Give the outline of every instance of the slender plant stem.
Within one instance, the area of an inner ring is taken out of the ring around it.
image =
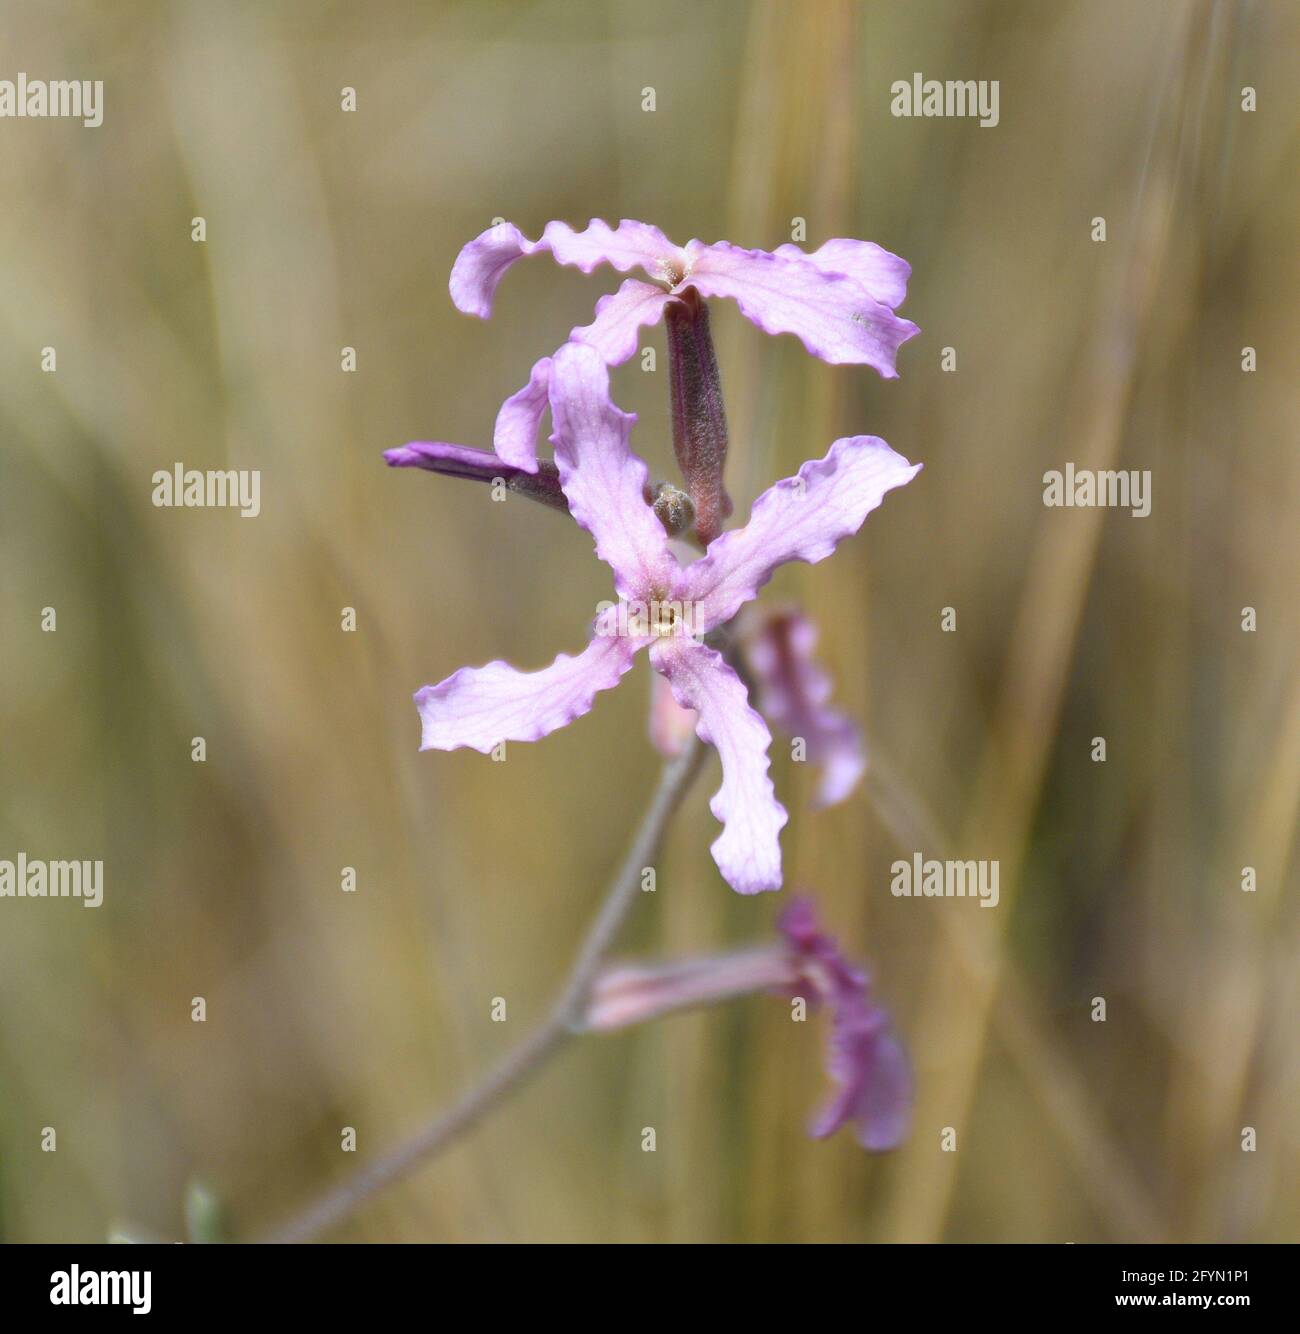
[[[639,828],[591,926],[555,1004],[539,1026],[451,1106],[402,1143],[334,1187],[285,1224],[262,1239],[272,1243],[304,1243],[336,1225],[389,1186],[400,1181],[470,1129],[505,1096],[525,1082],[576,1031],[593,981],[637,897],[644,868],[652,862],[675,810],[697,770],[703,749],[693,735],[680,755],[664,765],[657,788]]]

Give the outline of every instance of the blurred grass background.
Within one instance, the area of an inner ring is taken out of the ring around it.
[[[186,1183],[205,1180],[247,1236],[408,1131],[522,1034],[551,996],[653,783],[644,664],[579,724],[496,765],[471,752],[419,755],[413,689],[492,656],[534,667],[575,648],[609,580],[583,535],[552,513],[443,479],[386,470],[379,452],[414,437],[488,445],[496,406],[616,281],[533,261],[511,271],[488,324],[457,315],[445,290],[457,248],[500,215],[535,235],[548,219],[645,218],[673,235],[773,248],[805,217],[810,247],[838,234],[875,239],[914,264],[899,382],[812,361],[793,339],[767,339],[725,304],[713,311],[732,430],[736,507],[842,434],[878,433],[927,469],[827,565],[784,570],[767,596],[802,599],[818,617],[840,697],[867,725],[877,763],[865,792],[830,813],[806,812],[811,780],[776,747],[788,884],[812,886],[844,943],[869,958],[918,1068],[917,1124],[907,1148],[884,1160],[803,1133],[823,1088],[820,1025],[793,1026],[764,999],[573,1046],[475,1134],[335,1235],[354,1240],[1296,1240],[1298,1229],[1296,806],[1300,780],[1297,599],[1297,9],[1288,3],[481,3],[416,6],[373,4],[7,4],[2,77],[104,79],[105,123],[0,122],[0,856],[104,858],[105,905],[0,900],[0,1226],[5,1240],[96,1240],[113,1224],[177,1237]],[[780,903],[732,895],[709,860],[711,768],[694,790],[627,936],[628,950],[687,951],[763,935]],[[1001,861],[1002,905],[891,899],[889,862],[940,846]],[[152,507],[152,472],[184,465],[262,470],[262,516]],[[1042,473],[1065,465],[1151,469],[1152,514],[1043,508]],[[891,117],[889,84],[913,75],[1001,81],[1001,123]],[[671,476],[665,366],[628,363],[614,379],[654,473]],[[339,1153],[342,1125],[358,1128],[357,1157]]]

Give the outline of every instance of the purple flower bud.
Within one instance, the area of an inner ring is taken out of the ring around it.
[[[681,298],[666,305],[665,315],[669,360],[674,452],[694,506],[696,532],[706,546],[720,533],[723,522],[733,509],[723,481],[728,439],[724,405],[706,302],[692,289],[686,289]]]
[[[546,460],[538,461],[535,472],[531,473],[507,463],[492,451],[442,442],[412,442],[404,446],[385,451],[384,458],[391,467],[417,467],[443,475],[503,485],[509,490],[562,511],[568,511],[568,501],[561,487],[557,466]]]

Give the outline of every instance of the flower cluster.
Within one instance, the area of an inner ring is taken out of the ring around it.
[[[783,563],[822,561],[857,530],[888,493],[920,471],[876,436],[847,436],[757,497],[743,526],[725,527],[733,507],[723,482],[729,435],[709,323],[708,299],[733,298],[743,315],[767,334],[791,334],[826,362],[866,365],[893,379],[898,349],[918,328],[896,314],[911,274],[907,262],[871,243],[837,238],[808,253],[791,243],[767,252],[693,240],[680,248],[655,227],[624,219],[616,228],[596,219],[580,232],[553,221],[534,242],[508,222],[492,226],[463,249],[452,270],[450,293],[460,311],[487,319],[501,278],[517,260],[540,252],[589,274],[605,263],[620,273],[639,272],[597,302],[592,323],[574,328],[558,351],[542,357],[497,414],[491,451],[439,441],[414,442],[385,454],[390,464],[492,483],[564,511],[592,538],[596,554],[611,570],[616,598],[598,608],[585,649],[524,673],[500,660],[460,671],[416,693],[424,749],[493,751],[504,741],[536,741],[590,711],[598,694],[617,685],[644,649],[655,671],[650,736],[668,754],[693,730],[721,756],[722,782],[709,807],[723,828],[710,849],[723,878],[742,895],[781,888],[779,833],[788,820],[769,775],[770,724],[802,744],[802,757],[820,768],[816,804],[830,805],[850,795],[866,766],[859,729],[830,703],[831,680],[812,657],[817,630],[798,609],[749,606]],[[866,997],[866,977],[849,968],[813,925],[809,906],[798,903],[783,916],[782,982],[803,987],[833,1010],[833,1069],[843,1089],[819,1124],[824,1133],[851,1119],[868,1148],[898,1141],[907,1080],[903,1053]],[[674,449],[684,486],[652,482],[629,442],[634,418],[611,399],[609,370],[635,355],[642,329],[666,325]],[[744,976],[745,963],[732,960],[719,976],[685,973],[673,982],[684,996],[693,983],[715,989]],[[553,458],[538,457],[539,435],[549,413]]]
[[[596,220],[582,233],[552,222],[534,243],[508,223],[497,224],[465,247],[452,270],[451,293],[458,308],[486,318],[502,274],[519,258],[542,250],[588,273],[601,263],[647,273],[597,302],[596,318],[534,367],[528,383],[498,413],[493,453],[440,442],[418,442],[388,453],[388,462],[462,476],[496,479],[566,510],[594,539],[596,554],[610,566],[620,603],[691,607],[690,618],[667,615],[652,623],[608,607],[597,619],[587,648],[530,674],[498,661],[461,671],[417,693],[424,749],[474,748],[488,754],[503,741],[535,741],[591,710],[597,694],[617,684],[643,648],[694,727],[721,755],[724,779],[710,806],[724,829],[711,848],[723,877],[741,894],[780,888],[782,878],[778,834],[788,819],[768,776],[771,733],[733,666],[710,642],[788,561],[819,562],[856,531],[888,491],[909,481],[919,470],[875,436],[848,436],[756,499],[745,527],[714,532],[729,507],[721,481],[725,450],[725,422],[703,297],[733,296],[744,314],[768,333],[795,333],[812,352],[832,362],[863,362],[892,377],[897,347],[917,329],[895,314],[910,270],[904,261],[869,243],[837,239],[810,255],[789,244],[769,253],[695,241],[677,248],[656,228],[624,220],[616,229]],[[634,355],[639,329],[669,315],[675,438],[704,555],[684,561],[654,504],[646,466],[628,444],[634,417],[612,403],[607,367]],[[803,737],[813,759],[826,765],[821,801],[837,801],[850,791],[862,767],[856,729],[825,707],[830,682],[809,660],[813,630],[797,618],[756,637],[749,657],[773,721]],[[552,420],[553,463],[537,459],[535,435],[547,410]]]

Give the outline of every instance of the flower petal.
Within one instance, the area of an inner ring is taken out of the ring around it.
[[[503,661],[494,661],[480,668],[462,668],[437,685],[423,687],[414,696],[422,721],[421,750],[471,747],[487,755],[502,741],[534,741],[562,727],[589,711],[598,692],[614,687],[631,666],[637,651],[645,641],[625,636],[597,633],[584,651],[576,656],[560,654],[550,666],[533,673],[520,672]]]
[[[530,241],[517,227],[505,221],[489,228],[464,247],[454,263],[449,286],[453,302],[460,311],[486,319],[490,316],[495,291],[506,270],[521,257],[549,250],[558,263],[589,273],[605,262],[622,273],[639,266],[656,279],[670,285],[685,266],[685,254],[655,226],[624,219],[613,229],[601,219],[593,219],[581,233],[559,220],[548,223],[539,241]]]
[[[497,454],[513,466],[530,473],[537,471],[537,439],[541,422],[548,405],[552,358],[544,357],[533,365],[528,383],[505,401],[498,413],[494,429],[494,448]]]
[[[595,538],[597,554],[612,567],[619,594],[630,599],[670,598],[678,565],[669,550],[666,532],[646,500],[647,466],[628,446],[628,434],[636,416],[620,411],[609,397],[609,371],[597,350],[582,344],[568,343],[555,354],[551,374],[551,403],[555,460],[573,517]]]
[[[839,1089],[809,1127],[815,1138],[826,1137],[852,1121],[859,1144],[871,1151],[895,1149],[907,1135],[912,1103],[912,1077],[904,1049],[892,1035],[887,1014],[871,1000],[869,975],[845,958],[833,937],[821,931],[810,899],[797,898],[781,916],[777,925],[791,946],[792,960],[801,971],[794,994],[803,994],[815,1005],[827,1005],[833,1013],[827,1070]]]
[[[608,294],[596,303],[596,318],[588,325],[573,328],[569,339],[595,347],[607,365],[620,365],[636,354],[641,327],[657,324],[671,297],[659,287],[634,279],[627,279],[616,293]],[[546,357],[534,364],[528,384],[505,401],[498,414],[494,435],[494,449],[504,459],[527,472],[536,471],[537,440],[547,407],[552,358]]]
[[[558,263],[575,267],[588,274],[605,262],[621,273],[640,266],[655,279],[668,280],[670,267],[683,261],[683,253],[655,226],[628,219],[621,220],[615,229],[600,219],[592,219],[581,233],[562,221],[549,222],[538,245],[548,247]]]
[[[889,490],[907,483],[919,470],[877,437],[859,436],[837,439],[823,459],[806,462],[795,477],[781,480],[757,499],[746,527],[725,532],[711,544],[706,555],[685,570],[682,595],[695,601],[695,629],[701,633],[729,619],[766,584],[777,567],[792,560],[815,563],[830,555],[840,540],[856,532]]]
[[[911,269],[910,263],[873,243],[844,238],[828,240],[816,251],[806,253],[796,245],[786,244],[777,248],[774,253],[779,256],[812,264],[823,272],[843,274],[858,282],[871,298],[891,308],[897,307],[905,300]]]
[[[821,809],[842,801],[853,791],[866,769],[866,759],[860,730],[851,718],[828,705],[833,688],[830,678],[813,657],[818,633],[811,619],[794,608],[767,613],[756,626],[746,626],[741,646],[757,687],[757,707],[774,728],[805,743],[804,759],[822,769],[814,806]]]
[[[709,808],[725,828],[710,848],[720,871],[732,888],[745,895],[780,888],[782,878],[779,833],[789,817],[775,796],[768,772],[771,735],[764,721],[749,705],[744,684],[716,651],[686,638],[659,639],[651,648],[651,663],[667,677],[678,704],[698,712],[697,735],[719,750],[724,779]]]
[[[494,292],[506,270],[519,258],[535,253],[545,242],[531,242],[513,224],[502,222],[486,230],[462,248],[453,266],[449,288],[454,305],[463,312],[484,319],[490,318]]]
[[[616,292],[600,297],[595,308],[595,319],[588,325],[575,327],[570,333],[569,340],[585,343],[597,349],[608,366],[621,365],[635,355],[639,344],[639,332],[642,327],[655,325],[662,317],[666,304],[673,299],[666,291],[650,283],[629,277],[624,281]]]
[[[815,1118],[808,1132],[815,1138],[826,1138],[844,1125],[852,1122],[858,1143],[873,1153],[895,1149],[906,1137],[909,1127],[913,1090],[910,1064],[902,1045],[890,1034],[884,1012],[860,1007],[838,1012],[834,1018],[828,1071],[841,1087]]]
[[[841,273],[825,271],[806,257],[745,250],[722,241],[709,246],[694,240],[687,247],[690,265],[686,281],[703,295],[734,298],[745,316],[767,334],[792,333],[800,339],[809,352],[828,362],[872,365],[884,378],[896,378],[896,353],[899,346],[919,331],[916,325],[895,315],[888,306],[873,298],[858,280]]]
[[[855,1134],[862,1147],[873,1152],[887,1151],[898,1147],[908,1135],[913,1094],[913,1083],[910,1065],[904,1047],[886,1031],[876,1038],[870,1064],[870,1071],[854,1109]]]

